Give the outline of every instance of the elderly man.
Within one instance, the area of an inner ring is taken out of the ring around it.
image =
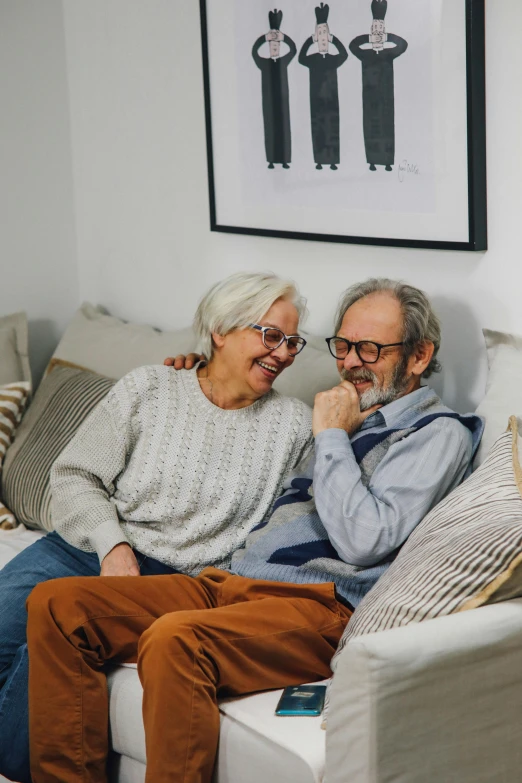
[[[373,585],[422,516],[466,476],[481,433],[482,423],[474,416],[461,417],[446,408],[428,387],[421,387],[420,379],[438,368],[439,324],[424,294],[414,288],[386,280],[372,280],[348,290],[341,303],[335,334],[328,342],[342,376],[341,385],[316,397],[313,423],[316,440],[315,458],[303,476],[290,480],[287,492],[279,499],[269,523],[252,531],[245,547],[235,554],[230,571],[206,569],[195,579],[187,576],[71,578],[39,585],[29,597],[31,769],[34,783],[106,781],[107,733],[107,693],[104,664],[136,661],[144,690],[143,712],[147,744],[147,781],[210,783],[219,735],[218,698],[302,683],[328,676],[330,659],[354,606]]]

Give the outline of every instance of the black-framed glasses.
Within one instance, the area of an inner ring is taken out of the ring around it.
[[[258,325],[260,324],[250,324],[250,327],[262,333],[262,337],[263,343],[268,350],[275,350],[286,341],[288,353],[293,357],[302,351],[306,344],[306,340],[299,335],[287,335],[281,330],[277,328]]]
[[[390,347],[401,346],[406,343],[400,342],[389,344],[381,344],[371,341],[361,341],[353,342],[340,337],[331,337],[326,339],[330,353],[335,358],[339,360],[343,360],[348,356],[353,346],[358,356],[362,362],[369,364],[377,362],[380,357],[381,349]]]

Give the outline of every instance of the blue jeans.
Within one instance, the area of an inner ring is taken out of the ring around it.
[[[26,640],[26,623],[27,617],[25,603],[29,594],[38,583],[52,579],[73,576],[99,576],[100,564],[97,554],[84,552],[70,545],[54,531],[21,552],[0,571],[0,774],[20,783],[31,783],[29,759],[28,694],[28,658]],[[177,570],[135,551],[142,575],[174,574]]]

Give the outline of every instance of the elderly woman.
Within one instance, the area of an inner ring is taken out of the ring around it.
[[[305,306],[294,285],[273,275],[238,274],[214,286],[202,300],[193,322],[208,364],[177,372],[163,366],[143,366],[124,377],[97,407],[53,466],[51,477],[55,531],[25,550],[0,572],[0,773],[23,783],[30,780],[28,759],[26,614],[24,604],[31,589],[39,582],[65,576],[113,576],[182,573],[195,576],[209,565],[227,569],[233,552],[242,546],[248,533],[268,516],[285,477],[311,449],[311,410],[299,400],[282,397],[272,389],[273,382],[295,359],[306,343],[297,330]]]

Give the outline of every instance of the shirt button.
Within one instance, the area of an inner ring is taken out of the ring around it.
[[[327,454],[326,456],[326,460],[329,461],[333,460],[332,459],[332,454]]]

